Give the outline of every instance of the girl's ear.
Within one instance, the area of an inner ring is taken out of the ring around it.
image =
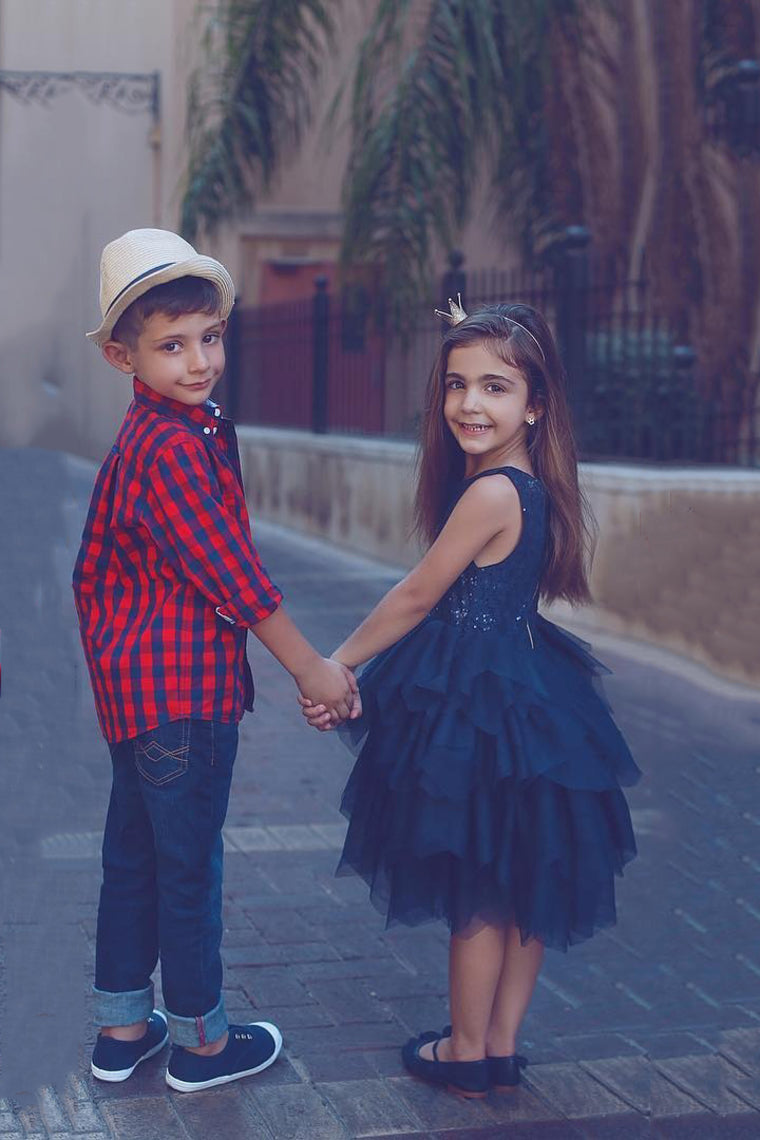
[[[101,351],[103,356],[108,363],[122,372],[131,374],[134,370],[132,363],[131,353],[128,347],[120,341],[110,340],[102,346]]]
[[[532,415],[535,420],[540,419],[545,414],[545,406],[543,398],[540,396],[535,396],[528,404],[526,411],[526,417]]]

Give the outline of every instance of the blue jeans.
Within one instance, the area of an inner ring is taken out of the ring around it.
[[[221,991],[222,884],[223,858],[222,829],[226,814],[238,738],[238,725],[184,718],[168,723],[112,747],[113,781],[103,843],[103,875],[97,923],[94,1018],[97,1025],[118,1026],[141,1021],[153,1010],[152,976],[160,954],[163,995],[173,1042],[192,1047],[216,1040],[228,1028]]]

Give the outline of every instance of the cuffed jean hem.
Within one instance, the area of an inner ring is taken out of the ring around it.
[[[222,1036],[228,1028],[228,1024],[223,997],[219,1002],[210,1012],[198,1017],[182,1017],[172,1014],[168,1009],[166,1012],[170,1037],[173,1044],[189,1047],[196,1047],[212,1043]]]
[[[151,982],[145,989],[136,991],[112,992],[100,990],[93,986],[94,1001],[93,1020],[98,1027],[110,1027],[130,1025],[148,1018],[154,1009],[154,986]]]

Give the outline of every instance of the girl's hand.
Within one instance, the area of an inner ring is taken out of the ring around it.
[[[306,719],[309,726],[317,729],[323,732],[330,731],[333,726],[333,722],[328,711],[324,705],[314,705],[310,700],[299,693],[298,700],[302,708],[302,714]]]
[[[329,731],[336,723],[326,706],[322,704],[315,704],[299,693],[298,700],[302,708],[302,713],[310,726],[322,731]],[[354,691],[352,708],[348,719],[355,719],[362,715],[361,699],[357,687]]]
[[[295,677],[299,692],[309,698],[313,704],[324,705],[333,723],[338,723],[350,716],[352,711],[357,684],[352,672],[343,665],[334,660],[317,657]]]

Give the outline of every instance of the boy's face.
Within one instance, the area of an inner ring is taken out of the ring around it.
[[[144,383],[159,394],[190,406],[201,405],[210,395],[224,370],[225,356],[222,338],[226,322],[217,315],[204,313],[187,313],[173,319],[159,312],[147,318],[134,348],[113,339],[103,346],[103,354],[110,363],[125,373],[133,373]]]

